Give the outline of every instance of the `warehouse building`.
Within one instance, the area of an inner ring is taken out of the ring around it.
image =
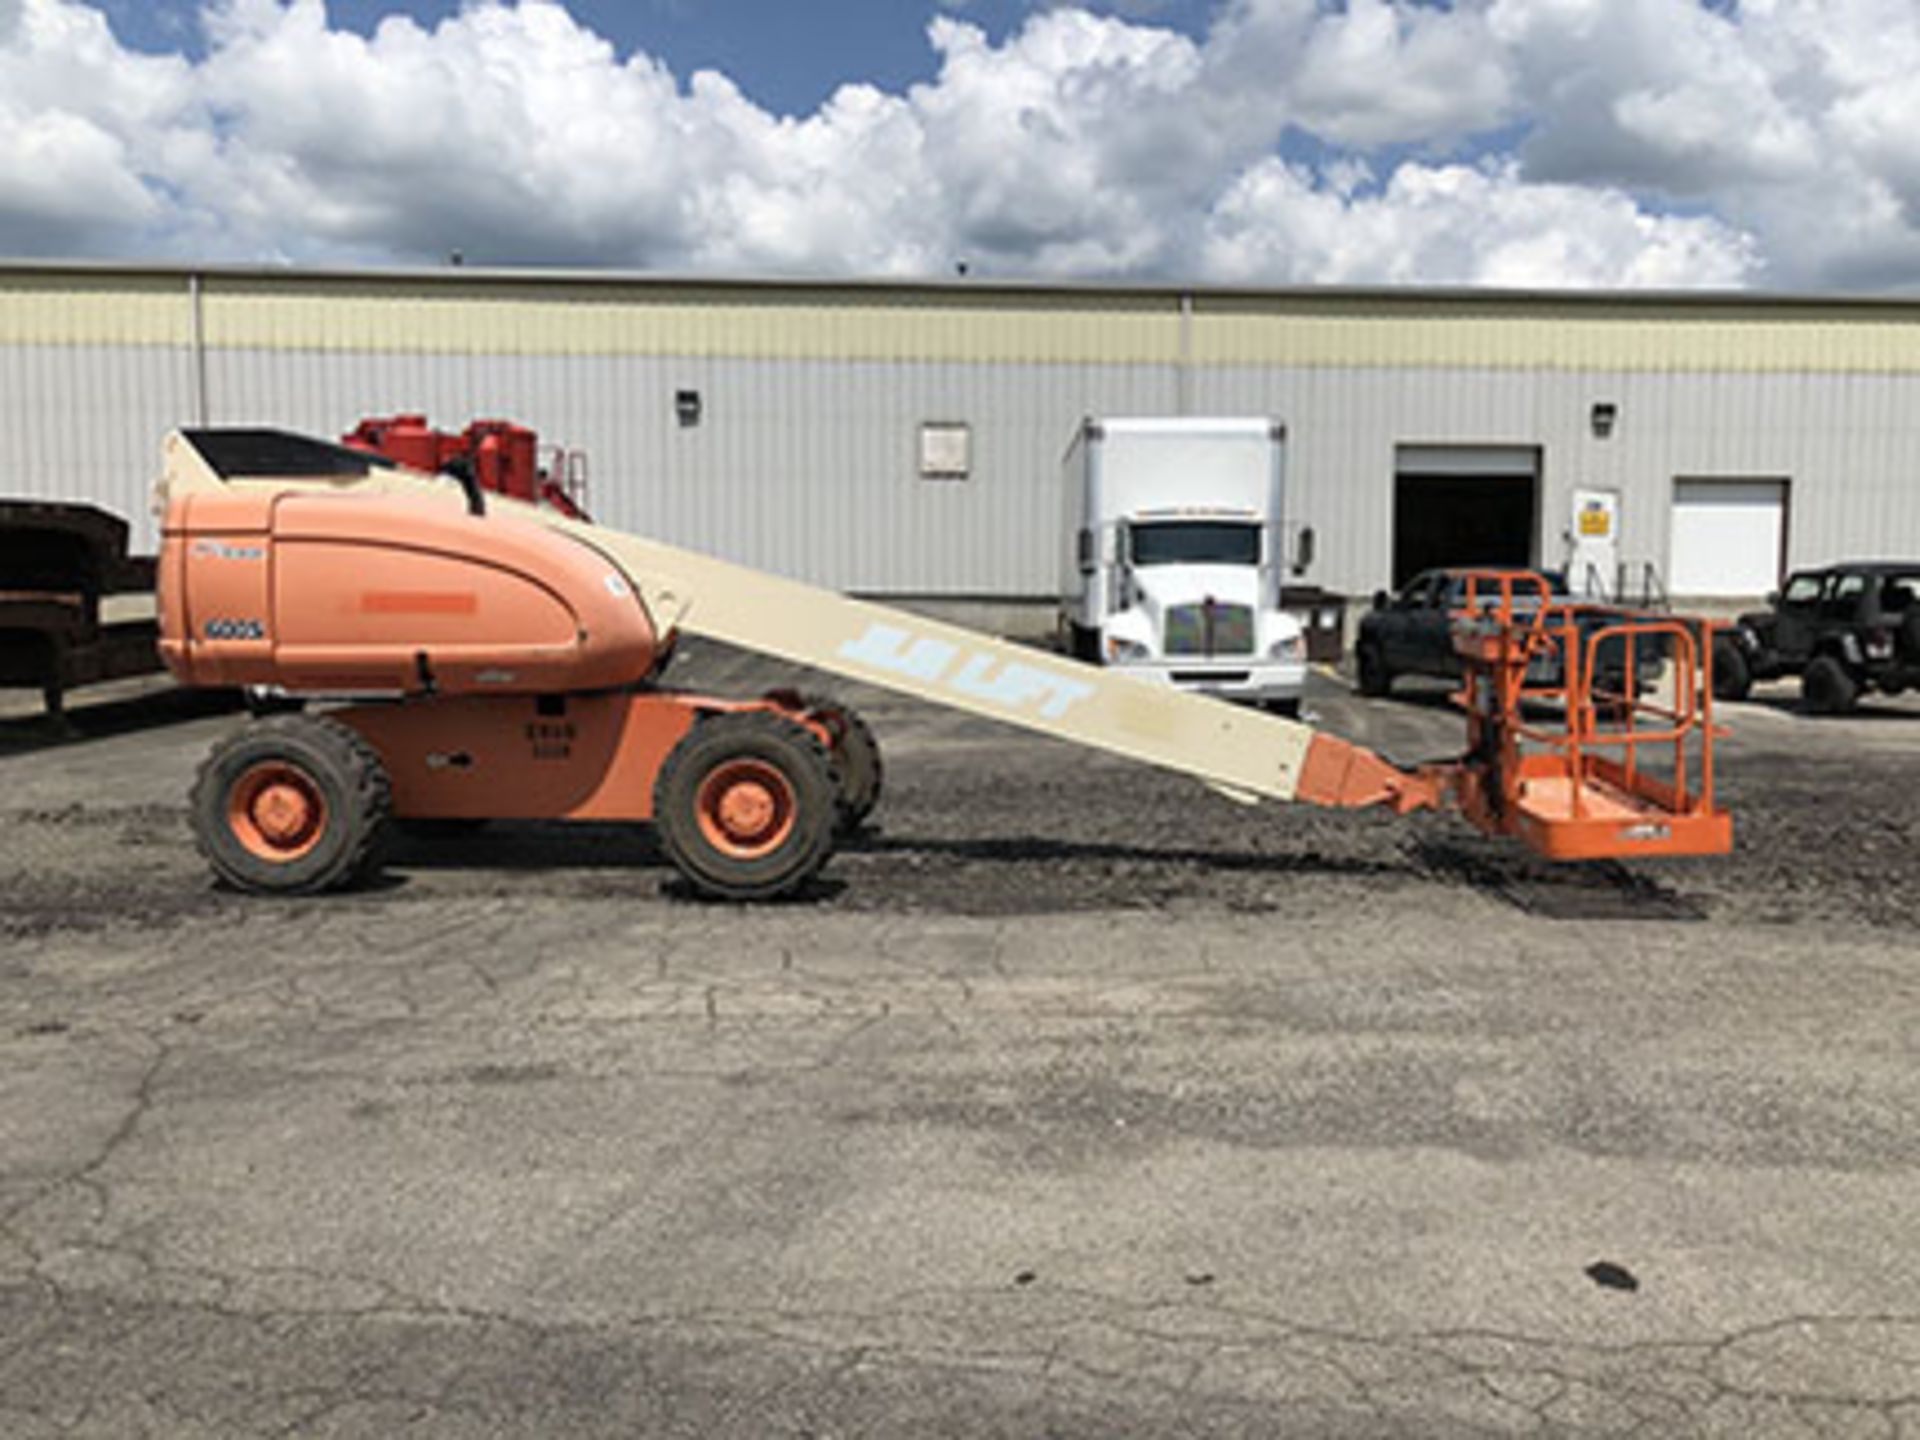
[[[264,424],[338,436],[364,416],[416,411],[453,430],[480,416],[513,418],[588,456],[591,509],[607,522],[837,588],[1046,624],[1057,579],[1059,458],[1083,415],[1266,414],[1287,426],[1290,523],[1314,528],[1316,557],[1306,582],[1361,596],[1432,564],[1494,561],[1559,566],[1637,590],[1648,574],[1675,597],[1748,600],[1772,589],[1784,568],[1843,557],[1920,554],[1920,301],[1722,295],[1609,295],[702,280],[540,272],[360,272],[13,264],[0,266],[0,494],[90,500],[130,516],[151,544],[147,499],[163,432],[179,424]]]

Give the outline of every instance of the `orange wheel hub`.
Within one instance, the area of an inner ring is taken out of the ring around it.
[[[324,795],[314,778],[293,763],[267,760],[251,767],[238,778],[228,792],[228,821],[231,831],[245,849],[257,857],[277,863],[292,862],[313,850],[325,832],[328,813]]]
[[[796,822],[797,799],[790,781],[775,765],[756,759],[738,759],[719,765],[702,780],[696,799],[696,817],[703,836],[717,850],[736,859],[756,859],[776,851],[792,832]]]

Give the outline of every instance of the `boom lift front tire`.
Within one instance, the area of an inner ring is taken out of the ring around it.
[[[666,757],[654,786],[654,824],[667,856],[698,894],[723,900],[756,900],[791,895],[814,877],[832,853],[840,785],[826,749],[809,730],[777,714],[762,710],[709,715],[697,722]]]
[[[191,822],[199,848],[219,878],[235,888],[256,893],[305,895],[353,885],[374,873],[383,859],[391,806],[389,778],[377,753],[351,728],[322,716],[288,715],[255,721],[217,745],[199,769],[191,797]]]
[[[1804,707],[1811,713],[1822,715],[1840,715],[1850,712],[1858,702],[1860,686],[1844,665],[1834,655],[1824,654],[1813,658],[1808,664],[1802,678],[1802,695]]]

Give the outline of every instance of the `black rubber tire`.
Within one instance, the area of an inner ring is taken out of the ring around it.
[[[1810,661],[1802,677],[1802,699],[1804,708],[1811,714],[1840,715],[1850,712],[1856,706],[1860,692],[1860,685],[1842,663],[1833,655],[1818,655]]]
[[[701,718],[666,757],[654,786],[654,823],[666,855],[698,895],[723,900],[763,900],[794,894],[813,879],[832,854],[839,808],[839,782],[828,749],[808,730],[774,712],[719,713]],[[732,855],[708,839],[699,821],[700,792],[704,781],[720,767],[738,760],[755,761],[777,770],[792,794],[793,824],[777,847],[765,854],[748,857]]]
[[[825,723],[834,738],[828,750],[839,782],[837,828],[841,835],[854,833],[862,826],[878,804],[884,789],[884,765],[876,737],[858,712],[829,696],[785,689],[768,692],[765,698],[787,709],[803,711]]]
[[[1270,699],[1263,703],[1263,708],[1269,713],[1282,718],[1297,720],[1301,715],[1302,703],[1301,698]]]
[[[863,717],[852,708],[822,701],[824,710],[830,712],[829,723],[836,737],[831,756],[838,780],[838,807],[837,828],[843,835],[858,831],[876,808],[884,789],[884,764],[878,743]]]
[[[485,830],[492,822],[486,818],[474,817],[396,817],[393,822],[394,829],[406,838],[427,843],[437,843],[467,839]]]
[[[1392,689],[1393,676],[1378,648],[1370,644],[1363,644],[1356,649],[1356,685],[1360,694],[1372,698],[1386,697]]]
[[[1753,683],[1751,668],[1744,652],[1737,643],[1725,636],[1713,640],[1713,683],[1714,699],[1739,703],[1747,699]]]
[[[199,769],[191,796],[190,815],[197,846],[221,881],[251,893],[299,895],[313,894],[358,884],[377,872],[385,856],[391,809],[390,782],[380,756],[352,728],[324,716],[284,715],[252,722],[215,746]],[[325,813],[319,840],[293,859],[276,860],[251,851],[234,830],[228,813],[232,787],[258,765],[276,762],[299,772],[324,801]]]

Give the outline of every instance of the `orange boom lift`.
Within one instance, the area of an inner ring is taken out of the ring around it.
[[[1464,667],[1469,748],[1456,763],[1410,770],[1301,724],[1063,659],[592,524],[550,493],[499,478],[529,473],[530,435],[492,428],[436,438],[416,417],[399,417],[400,443],[362,427],[349,447],[269,430],[193,430],[170,435],[157,500],[165,522],[158,577],[162,659],[184,685],[264,687],[320,702],[310,711],[255,721],[218,745],[201,768],[191,802],[196,839],[219,877],[244,890],[306,894],[349,884],[377,869],[389,823],[530,819],[652,822],[668,857],[698,893],[739,900],[785,895],[803,887],[879,799],[883,763],[868,726],[847,706],[787,691],[733,700],[669,688],[659,678],[683,630],[1189,774],[1235,798],[1416,810],[1454,803],[1471,822],[1561,860],[1722,853],[1731,846],[1731,820],[1714,805],[1708,632],[1699,623],[1551,603],[1539,577],[1475,576],[1454,633]],[[1663,647],[1668,679],[1656,695],[1637,691],[1635,647]],[[1613,691],[1595,687],[1601,647],[1625,647],[1625,678]],[[1562,658],[1552,688],[1526,685],[1531,661],[1550,650]],[[411,446],[420,458],[403,465],[381,450]]]

